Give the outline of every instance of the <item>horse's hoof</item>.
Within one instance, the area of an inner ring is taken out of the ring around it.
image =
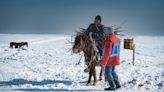
[[[91,84],[89,81],[86,85],[86,86],[90,86]]]
[[[87,69],[84,69],[84,72],[89,72],[89,68],[85,68]]]
[[[96,84],[96,83],[97,82],[93,83],[93,86],[97,85]]]
[[[102,79],[102,76],[99,76],[99,81],[103,80]]]

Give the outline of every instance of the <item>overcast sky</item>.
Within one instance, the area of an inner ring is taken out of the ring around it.
[[[101,15],[102,17],[102,22],[105,26],[120,25],[123,21],[127,22],[124,24],[122,29],[125,30],[126,35],[127,34],[140,35],[164,35],[164,0],[0,0],[0,33],[18,33],[23,34],[21,33],[36,34],[72,34],[74,31],[79,29],[79,27],[87,28],[89,24],[93,22],[96,15]]]

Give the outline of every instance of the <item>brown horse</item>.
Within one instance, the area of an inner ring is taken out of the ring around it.
[[[96,70],[95,68],[97,64],[97,57],[96,59],[97,55],[97,51],[94,50],[93,43],[89,37],[84,35],[84,31],[79,31],[81,32],[78,32],[75,38],[74,44],[72,49],[73,51],[73,53],[80,53],[82,50],[84,53],[85,61],[89,64],[87,64],[89,68],[89,78],[87,84],[87,86],[90,82],[91,84],[91,78],[93,75],[94,81],[93,85],[95,85],[97,81],[96,74]],[[101,81],[102,79],[102,67],[100,73],[99,79],[100,78]]]

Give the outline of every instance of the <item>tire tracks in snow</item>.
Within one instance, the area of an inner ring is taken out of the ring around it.
[[[49,39],[44,39],[36,41],[29,42],[29,44],[33,44],[32,45],[36,44],[40,44],[48,42],[56,41],[66,39],[68,37],[57,37],[59,38]]]

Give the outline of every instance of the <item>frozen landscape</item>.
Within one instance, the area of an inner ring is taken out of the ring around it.
[[[71,51],[72,44],[68,41],[71,41],[71,36],[67,35],[36,35],[6,34],[0,34],[0,92],[7,91],[66,91],[104,91],[104,87],[108,87],[104,80],[97,82],[96,86],[86,86],[86,82],[88,79],[88,73],[84,73],[83,71],[86,67],[84,63],[84,58],[82,58],[81,62],[82,63],[78,64],[80,58],[79,54],[73,54]],[[118,92],[164,92],[164,36],[127,36],[129,37],[133,37],[136,45],[135,62],[134,67],[132,64],[132,51],[123,49],[123,38],[127,38],[122,36],[121,59],[121,64],[116,67],[116,72],[117,71],[119,75],[122,88],[115,91]],[[16,49],[9,48],[9,43],[13,41],[26,41],[29,43],[29,47],[18,48]],[[97,67],[97,78],[98,76],[100,67]]]

